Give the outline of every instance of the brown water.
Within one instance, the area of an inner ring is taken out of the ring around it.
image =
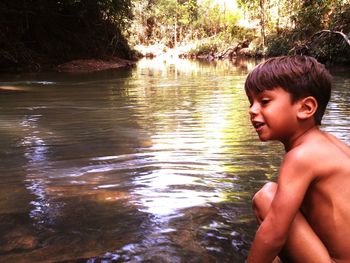
[[[265,182],[275,178],[283,150],[278,143],[260,143],[250,125],[247,112],[248,104],[244,94],[243,85],[247,71],[255,65],[254,61],[206,63],[181,61],[142,60],[135,69],[83,74],[46,73],[1,76],[1,85],[13,86],[22,90],[0,92],[0,262],[202,262],[244,262],[257,225],[251,211],[250,198]],[[335,90],[324,123],[324,128],[350,144],[350,76],[347,70],[334,70]]]

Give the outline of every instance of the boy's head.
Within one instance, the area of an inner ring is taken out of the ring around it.
[[[311,57],[303,56],[284,56],[271,58],[255,67],[248,75],[245,84],[245,89],[247,94],[252,93],[259,93],[265,90],[271,90],[279,87],[291,94],[292,104],[300,99],[310,96],[314,97],[318,103],[318,107],[314,115],[315,123],[320,125],[323,116],[331,94],[331,76],[324,66],[315,59]]]

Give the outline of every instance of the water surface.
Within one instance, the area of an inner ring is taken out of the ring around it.
[[[249,122],[248,106],[243,87],[246,74],[255,65],[255,61],[219,62],[206,63],[184,60],[141,60],[135,69],[108,71],[86,74],[44,73],[1,76],[1,86],[14,86],[20,90],[0,92],[0,262],[95,262],[244,262],[256,228],[250,202],[251,197],[267,180],[275,180],[283,152],[280,144],[259,142]],[[350,88],[350,76],[346,70],[333,70],[335,87],[330,105],[325,117],[323,128],[350,144]]]

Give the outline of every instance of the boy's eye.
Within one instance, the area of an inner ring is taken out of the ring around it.
[[[267,105],[270,101],[270,99],[265,98],[261,100],[261,104],[263,105]]]

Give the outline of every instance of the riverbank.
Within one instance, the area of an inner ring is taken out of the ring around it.
[[[135,63],[137,62],[133,61],[115,57],[107,60],[97,59],[83,59],[75,60],[65,63],[59,65],[54,69],[60,72],[79,73],[84,73],[96,71],[100,71],[104,70],[120,68],[133,67]]]
[[[211,60],[218,59],[231,59],[234,57],[261,57],[261,54],[256,51],[256,47],[257,45],[256,41],[242,40],[244,41],[239,42],[222,44],[220,48],[214,45],[210,44],[210,38],[179,45],[173,48],[169,48],[164,45],[159,43],[152,45],[141,45],[135,46],[135,50],[144,57],[150,58],[161,57],[177,57],[187,59]]]
[[[209,38],[179,45],[174,48],[168,48],[164,45],[160,44],[148,45],[139,45],[134,48],[145,57],[152,58],[162,56],[177,56],[181,58],[192,59],[209,60],[233,59],[239,57],[255,58],[280,56],[283,55],[306,55],[314,57],[321,62],[325,64],[334,65],[350,66],[350,40],[345,33],[337,31],[323,30],[317,32],[308,39],[302,42],[286,45],[286,41],[279,37],[274,38],[267,42],[264,48],[260,39],[256,38],[252,40],[244,39],[238,42],[228,43],[221,41],[217,39]]]
[[[178,45],[177,47],[171,48],[159,43],[152,45],[139,45],[134,47],[133,51],[130,52],[132,59],[124,59],[117,57],[103,58],[91,58],[71,60],[60,64],[56,63],[49,58],[43,59],[38,63],[32,63],[19,68],[10,69],[7,71],[33,72],[34,71],[53,71],[73,73],[86,73],[111,69],[126,68],[135,66],[138,59],[143,57],[152,58],[161,57],[165,59],[170,58],[196,59],[209,61],[227,59],[231,60],[235,58],[270,57],[286,54],[279,54],[269,55],[261,51],[261,44],[258,39],[250,41],[248,40],[232,43],[221,43],[220,47],[210,44],[211,38]],[[313,56],[323,63],[334,65],[341,65],[350,66],[350,42],[347,37],[336,32],[323,31],[307,43],[297,47],[293,47],[288,54],[301,54]],[[319,50],[324,50],[324,46],[328,43],[329,39],[327,34],[332,34],[332,41],[335,47],[334,50],[330,49],[329,54],[323,54],[321,57]]]

